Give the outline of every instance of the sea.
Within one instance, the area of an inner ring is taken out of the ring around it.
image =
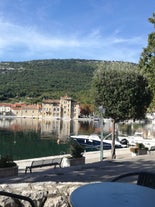
[[[89,119],[75,120],[57,120],[41,119],[43,120],[28,118],[9,118],[0,117],[0,157],[9,156],[14,160],[18,160],[36,158],[67,154],[70,152],[69,139],[70,135],[85,134],[96,134],[100,135],[102,127],[105,134],[110,133],[111,131],[111,120],[104,120],[104,124],[101,126],[100,120]],[[152,123],[138,122],[127,122],[123,123],[117,124],[116,128],[120,134],[132,135],[137,131],[143,131],[148,134],[155,137],[155,128]]]

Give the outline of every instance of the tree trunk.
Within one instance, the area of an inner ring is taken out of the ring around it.
[[[111,153],[111,157],[112,159],[116,159],[115,146],[115,121],[116,120],[112,119],[112,144]]]

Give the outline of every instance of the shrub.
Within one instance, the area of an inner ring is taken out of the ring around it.
[[[143,150],[144,149],[148,150],[149,149],[145,147],[143,143],[136,143],[136,146],[135,147],[131,147],[130,150],[130,151],[134,153],[138,153],[139,150]]]
[[[84,148],[75,140],[71,140],[70,143],[70,153],[73,158],[78,158],[83,156],[82,153],[84,152]]]
[[[4,168],[9,167],[17,166],[17,165],[13,160],[12,158],[7,155],[8,156],[1,157],[0,160],[0,168]]]

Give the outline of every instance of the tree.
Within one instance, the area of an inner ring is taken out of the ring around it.
[[[89,115],[93,114],[93,106],[89,104],[80,104],[80,115],[83,115],[88,117]]]
[[[144,48],[141,54],[139,62],[139,67],[143,74],[143,75],[147,77],[150,87],[153,93],[153,100],[151,106],[152,107],[154,108],[155,106],[155,32],[152,32],[152,33],[148,35],[148,44],[146,48]],[[148,19],[150,23],[154,24],[154,28],[155,26],[155,13],[153,13],[153,17],[151,17]]]
[[[92,85],[94,93],[94,99],[95,103],[94,103],[97,108],[100,106],[104,106],[106,109],[104,116],[106,118],[112,118],[112,124],[113,128],[112,132],[112,159],[116,158],[115,149],[115,123],[121,121],[131,119],[143,119],[150,103],[152,99],[152,95],[149,89],[147,79],[134,70],[122,68],[117,69],[116,67],[111,67],[109,64],[105,67],[100,67],[95,73],[93,79]]]

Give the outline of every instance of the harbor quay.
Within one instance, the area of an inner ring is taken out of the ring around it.
[[[19,167],[19,172],[18,176],[7,178],[0,179],[0,186],[2,190],[24,195],[29,197],[36,202],[41,202],[45,197],[47,198],[44,206],[58,206],[68,207],[70,206],[69,199],[70,195],[74,190],[80,186],[88,183],[97,182],[102,182],[111,181],[115,177],[119,175],[124,173],[131,172],[144,171],[155,172],[155,152],[153,151],[147,155],[143,155],[132,157],[131,153],[129,148],[124,148],[122,149],[116,149],[116,159],[114,160],[111,159],[111,150],[104,150],[103,155],[104,159],[100,162],[100,151],[90,152],[83,153],[86,159],[86,163],[83,165],[67,167],[59,168],[47,167],[39,168],[35,168],[32,173],[25,174],[25,167],[31,164],[32,160],[38,159],[22,160],[16,161]],[[4,200],[0,199],[0,204],[4,204],[5,207]],[[63,155],[64,157],[69,155]],[[44,158],[38,158],[41,159],[46,159]]]
[[[69,154],[65,154],[63,155],[59,155],[44,157],[36,158],[21,160],[16,161],[17,164],[19,168],[19,175],[24,173],[25,171],[26,166],[30,166],[32,162],[32,161],[50,159],[58,157],[66,158],[66,157],[70,156]],[[85,157],[85,164],[88,164],[98,162],[100,161],[100,151],[93,151],[91,152],[84,152],[83,156]],[[127,157],[131,157],[131,153],[129,149],[130,148],[121,148],[116,150],[117,158],[121,159]],[[103,150],[103,157],[106,161],[107,160],[111,159],[111,150]],[[37,172],[40,171],[40,172],[44,171],[44,168],[37,168],[32,171],[36,172],[35,171]],[[62,164],[63,166],[63,163]]]
[[[104,150],[103,153],[103,161],[100,161],[100,151],[86,152],[85,152],[83,156],[85,157],[85,164],[83,165],[73,166],[67,167],[63,166],[63,159],[62,162],[62,168],[57,167],[55,168],[52,166],[45,167],[39,168],[34,168],[32,173],[27,172],[25,175],[25,169],[26,167],[31,165],[32,161],[41,160],[51,159],[59,157],[61,157],[64,159],[69,156],[71,156],[69,154],[54,156],[29,159],[14,161],[17,163],[18,167],[18,176],[16,177],[11,177],[6,179],[4,178],[0,178],[0,183],[7,182],[5,183],[9,183],[27,182],[30,178],[31,182],[37,182],[44,181],[48,180],[48,176],[46,179],[46,175],[64,174],[61,176],[56,176],[51,179],[53,181],[60,182],[58,181],[63,182],[63,177],[66,176],[64,180],[74,181],[74,177],[76,182],[79,178],[79,181],[83,181],[88,180],[96,181],[98,180],[93,180],[93,177],[96,177],[99,172],[100,171],[96,170],[94,175],[90,178],[86,176],[86,177],[76,177],[72,176],[79,173],[77,172],[81,170],[83,171],[88,169],[95,168],[95,166],[99,166],[104,168],[107,169],[107,166],[111,165],[114,166],[118,163],[129,161],[129,163],[133,163],[133,164],[138,162],[137,160],[145,161],[149,160],[153,162],[153,160],[155,157],[155,151],[151,151],[146,155],[142,155],[134,157],[132,155],[129,148],[123,148],[119,149],[116,149],[116,159],[111,160],[111,150]],[[125,166],[125,167],[121,168],[115,172],[117,174],[116,175],[124,171],[126,172],[128,167],[129,166]],[[137,168],[137,170],[143,170],[141,168]],[[153,167],[150,166],[150,167],[153,171]],[[78,173],[74,173],[74,169],[76,172]],[[92,172],[93,174],[93,169]]]

